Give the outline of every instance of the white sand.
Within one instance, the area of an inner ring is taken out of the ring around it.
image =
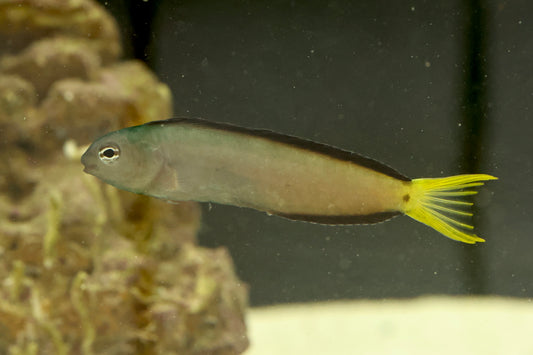
[[[405,354],[448,354],[458,355],[462,354],[505,355],[533,354],[533,302],[527,299],[448,297],[428,297],[409,300],[357,301],[278,306],[252,309],[248,316],[249,334],[252,344],[246,355],[304,355]]]

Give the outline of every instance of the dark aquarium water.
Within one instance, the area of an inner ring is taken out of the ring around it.
[[[477,196],[474,223],[478,234],[487,241],[473,246],[454,242],[405,217],[372,226],[323,226],[289,221],[251,210],[215,205],[203,205],[200,245],[228,247],[240,278],[249,284],[251,305],[353,298],[409,297],[427,294],[495,294],[529,298],[533,293],[528,251],[533,242],[529,236],[530,166],[529,109],[533,87],[528,63],[533,44],[528,35],[533,29],[528,13],[532,5],[524,1],[421,1],[401,2],[375,1],[194,1],[186,2],[162,1],[113,6],[130,41],[130,53],[147,62],[172,91],[175,117],[199,117],[251,127],[265,128],[329,144],[368,156],[391,166],[410,178],[435,177],[478,172],[495,175],[500,179],[483,187]]]

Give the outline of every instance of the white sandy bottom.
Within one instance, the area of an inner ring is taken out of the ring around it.
[[[276,306],[252,309],[248,316],[249,335],[252,343],[246,355],[315,355],[333,354],[337,355],[372,354],[433,354],[484,354],[533,354],[533,302],[527,299],[448,297],[428,297],[409,300],[357,301]]]

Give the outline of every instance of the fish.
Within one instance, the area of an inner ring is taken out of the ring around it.
[[[487,174],[467,174],[444,177],[410,179],[387,165],[359,154],[324,144],[267,130],[246,128],[226,123],[220,123],[197,118],[172,118],[117,130],[95,140],[81,157],[84,171],[119,189],[150,196],[171,202],[188,201],[206,202],[250,208],[290,219],[330,225],[372,224],[385,221],[400,215],[406,215],[434,229],[450,239],[471,244],[485,240],[472,232],[474,228],[467,220],[472,217],[470,197],[478,192],[474,189],[497,177]]]

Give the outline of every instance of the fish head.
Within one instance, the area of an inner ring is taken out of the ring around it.
[[[154,178],[161,169],[162,164],[159,152],[148,144],[127,133],[124,129],[108,134],[98,139],[91,144],[81,158],[81,162],[84,166],[84,172],[88,173],[117,188],[138,193],[143,193],[147,189]]]

